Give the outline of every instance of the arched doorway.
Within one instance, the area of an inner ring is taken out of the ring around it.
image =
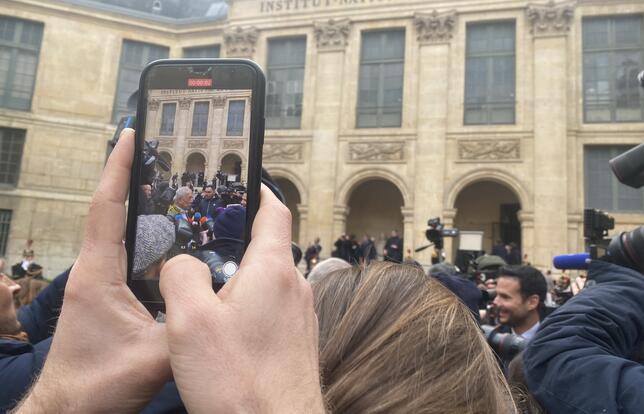
[[[205,177],[205,158],[203,154],[196,152],[189,155],[186,161],[186,171],[192,176],[193,184],[196,186],[201,186]]]
[[[159,171],[161,176],[164,180],[169,180],[173,174],[172,169],[172,157],[170,153],[163,151],[159,153],[159,159],[164,162],[168,167],[169,165],[169,169],[170,170],[166,171],[162,168],[158,168]]]
[[[294,242],[298,244],[303,251],[308,247],[302,244],[310,242],[306,240],[299,240],[300,228],[300,215],[297,207],[301,202],[300,194],[296,186],[288,179],[276,176],[275,181],[286,198],[286,205],[290,211],[292,216],[292,238]]]
[[[222,173],[227,173],[230,181],[242,181],[242,162],[240,157],[237,154],[231,153],[224,156],[221,161],[220,169]],[[234,180],[231,179],[232,176],[236,176]]]
[[[355,187],[350,194],[348,204],[349,211],[346,222],[346,234],[351,235],[356,235],[359,243],[365,234],[375,238],[378,254],[382,254],[383,247],[392,230],[397,230],[400,237],[404,239],[404,233],[403,218],[401,209],[404,205],[404,198],[396,185],[387,180],[379,178],[374,178],[363,182]]]
[[[462,231],[483,231],[483,249],[486,253],[492,254],[494,245],[499,241],[505,244],[514,244],[520,253],[521,249],[521,225],[518,218],[518,213],[521,208],[520,200],[511,188],[497,181],[481,180],[468,185],[459,192],[454,206],[457,211],[453,226]]]

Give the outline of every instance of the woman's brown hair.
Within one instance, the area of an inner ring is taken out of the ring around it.
[[[417,413],[509,413],[516,412],[505,380],[495,358],[469,310],[448,289],[416,267],[387,263],[373,263],[365,268],[355,268],[336,271],[312,285],[320,329],[320,359],[324,397],[331,413],[389,413],[394,412]]]

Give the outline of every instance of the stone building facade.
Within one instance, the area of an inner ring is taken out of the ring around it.
[[[0,15],[44,24],[30,109],[17,110],[0,106],[0,127],[25,131],[18,183],[0,188],[0,211],[12,211],[6,252],[12,262],[18,259],[27,238],[34,238],[37,257],[52,274],[71,264],[78,250],[89,201],[104,162],[105,146],[115,128],[112,117],[119,80],[119,62],[125,40],[165,46],[169,57],[182,57],[188,47],[219,45],[221,57],[250,57],[266,69],[268,78],[267,123],[263,163],[283,187],[294,217],[294,238],[304,246],[318,235],[328,256],[334,239],[343,233],[369,232],[377,238],[397,227],[404,236],[405,250],[424,246],[427,219],[439,216],[446,225],[485,232],[484,247],[488,250],[496,239],[518,243],[530,262],[547,268],[554,254],[583,250],[583,209],[604,205],[615,218],[619,230],[644,224],[642,191],[623,192],[603,168],[605,158],[643,140],[642,94],[630,81],[634,68],[644,68],[643,2],[635,0],[526,1],[522,0],[230,0],[226,18],[176,19],[97,5],[89,0],[7,0],[0,5]],[[415,255],[423,263],[429,262],[429,249]],[[447,240],[448,254],[454,254],[458,241]]]

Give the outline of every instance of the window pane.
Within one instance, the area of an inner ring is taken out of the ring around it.
[[[0,15],[0,106],[20,110],[30,110],[40,47],[42,37],[43,27],[41,23],[7,17]]]
[[[9,235],[10,230],[10,226],[12,215],[12,210],[6,210],[2,209],[0,212],[0,256],[6,255]]]
[[[192,136],[206,136],[207,134],[208,123],[209,109],[209,102],[196,102],[194,106],[192,125]]]
[[[245,109],[245,101],[241,100],[238,100],[229,102],[229,107],[227,125],[227,136],[242,136],[243,134],[244,115]]]
[[[610,159],[628,150],[630,146],[586,146],[584,150],[585,194],[585,200],[586,208],[596,208],[609,211],[642,212],[644,208],[644,189],[633,189],[620,183],[614,176],[608,163]]]
[[[358,88],[358,100],[356,126],[360,128],[365,127],[400,127],[402,120],[402,106],[403,92],[405,32],[400,30],[380,32],[364,32],[362,36],[360,76]]]
[[[465,102],[464,121],[465,125],[484,124],[515,124],[514,112],[515,108],[515,26],[514,22],[471,24],[467,25],[466,56]]]
[[[123,43],[120,64],[118,82],[112,119],[113,122],[117,122],[122,116],[132,115],[135,109],[130,110],[127,106],[127,102],[130,97],[138,88],[140,76],[143,69],[150,61],[168,57],[170,51],[167,47],[144,43],[128,40],[124,40]]]
[[[17,186],[20,171],[25,137],[25,131],[23,130],[8,128],[0,128],[0,184],[7,184],[13,186]]]
[[[300,38],[270,39],[268,45],[268,56],[267,75],[268,85],[266,101],[267,109],[266,128],[300,128],[303,93],[304,69],[306,54],[306,38]]]
[[[584,122],[640,122],[644,120],[642,100],[643,96],[638,85],[636,77],[644,61],[644,42],[642,34],[642,19],[639,15],[584,19],[583,24],[584,57],[583,61],[584,91]]]
[[[176,103],[164,103],[162,110],[162,116],[160,130],[160,135],[164,135],[168,136],[173,135],[174,131],[174,126],[176,111]]]
[[[183,50],[183,54],[184,58],[220,58],[220,45],[211,45],[209,46],[205,46],[185,48]]]

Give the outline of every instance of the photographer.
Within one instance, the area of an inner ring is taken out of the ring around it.
[[[496,295],[494,302],[498,310],[498,318],[502,326],[501,331],[510,332],[523,338],[529,340],[533,337],[539,327],[540,321],[540,315],[546,295],[547,287],[545,279],[539,270],[530,266],[504,266],[499,271],[499,277],[497,278]]]
[[[640,364],[642,340],[644,336],[644,276],[633,270],[601,261],[591,261],[587,278],[597,283],[593,286],[588,287],[572,298],[562,307],[545,319],[524,354],[525,373],[530,391],[549,413],[641,413],[644,408],[644,367]]]

